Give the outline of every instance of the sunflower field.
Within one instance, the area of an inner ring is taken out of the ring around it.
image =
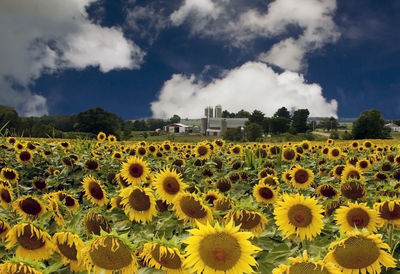
[[[100,132],[95,140],[32,139],[11,137],[0,138],[0,274],[71,273],[199,273],[266,273],[281,274],[348,273],[400,273],[400,145],[392,140],[339,141],[283,143],[279,144],[257,143],[228,143],[220,139],[195,143],[176,143],[167,141],[158,143],[136,142],[118,142],[115,137]]]

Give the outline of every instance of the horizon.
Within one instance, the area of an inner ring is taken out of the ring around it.
[[[258,109],[270,117],[281,105],[291,109],[308,108],[311,116],[358,117],[363,110],[378,109],[388,121],[400,116],[400,64],[400,45],[394,42],[400,35],[400,20],[396,14],[400,9],[400,2],[393,0],[378,2],[371,0],[364,1],[306,0],[299,2],[280,0],[224,1],[198,0],[144,1],[102,0],[44,1],[3,0],[0,4],[0,33],[3,42],[0,48],[2,59],[0,66],[0,102],[17,110],[20,116],[72,115],[97,106],[128,120],[152,118],[168,118],[175,114],[187,118],[201,117],[204,106],[220,104],[232,113],[243,109]]]

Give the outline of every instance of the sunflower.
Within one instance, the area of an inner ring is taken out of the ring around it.
[[[25,145],[17,141],[18,142],[13,143],[15,144],[13,145],[16,152],[22,151],[25,147]]]
[[[7,137],[6,140],[6,142],[12,145],[17,142],[17,138],[15,137],[10,136],[12,137]]]
[[[93,204],[101,206],[107,204],[108,200],[107,195],[102,186],[101,182],[90,175],[87,175],[82,181],[83,187],[85,194],[85,195]]]
[[[197,221],[201,223],[211,222],[213,218],[210,208],[204,204],[202,200],[195,195],[197,194],[187,193],[179,193],[172,203],[174,204],[173,208],[175,212],[179,219],[184,220],[185,223],[189,221],[194,225]]]
[[[375,180],[380,181],[384,181],[388,180],[389,176],[386,174],[382,172],[376,172],[373,177]]]
[[[361,200],[365,198],[366,194],[366,189],[363,183],[357,180],[353,179],[350,180],[345,182],[342,182],[340,187],[341,195],[346,198],[349,199],[356,200],[361,199]]]
[[[273,269],[272,274],[330,274],[340,274],[341,272],[331,263],[327,263],[321,260],[315,261],[309,258],[306,251],[304,251],[302,256],[295,258],[291,257],[288,259],[290,263],[289,265],[281,264],[278,268]]]
[[[259,182],[265,185],[273,186],[274,187],[278,185],[279,185],[279,181],[277,177],[275,177],[277,176],[273,174],[269,174],[267,175],[261,179],[260,180]]]
[[[43,272],[34,267],[32,263],[25,263],[23,259],[21,258],[17,258],[9,261],[6,261],[1,264],[0,265],[0,273],[9,274],[42,274]]]
[[[225,178],[220,178],[216,183],[216,187],[219,191],[223,193],[228,191],[232,188],[232,184],[230,180]]]
[[[58,200],[63,204],[70,210],[74,212],[76,212],[79,208],[79,202],[72,196],[68,194],[61,191],[54,193],[58,196]]]
[[[203,194],[203,200],[207,202],[210,206],[213,206],[216,199],[223,197],[223,195],[217,191],[213,190],[208,190],[207,192]]]
[[[132,249],[128,241],[116,235],[111,234],[107,234],[100,237],[96,237],[86,245],[78,255],[78,260],[81,260],[89,273],[96,273],[111,274],[115,273],[126,274],[137,273],[138,268],[138,264]]]
[[[5,221],[0,219],[0,238],[2,241],[5,240],[7,234],[10,229],[10,225],[6,222]]]
[[[278,191],[271,186],[264,183],[260,181],[257,185],[254,186],[253,191],[253,195],[258,203],[265,204],[273,204],[277,200],[278,192]]]
[[[282,160],[284,160],[286,162],[291,162],[295,161],[297,157],[297,153],[296,150],[291,147],[285,147],[282,151]]]
[[[202,160],[207,159],[209,158],[211,154],[211,150],[209,145],[205,142],[199,142],[194,149],[196,156],[197,157]]]
[[[325,261],[330,262],[337,266],[342,272],[347,274],[370,273],[370,274],[381,273],[381,265],[388,267],[396,267],[395,259],[387,252],[384,250],[390,250],[390,247],[386,244],[382,242],[380,235],[375,235],[368,232],[357,232],[349,232],[347,237],[344,239],[330,244],[329,251],[325,258]]]
[[[99,142],[103,142],[106,138],[106,134],[103,132],[99,132],[97,135],[97,139]]]
[[[123,178],[127,180],[130,183],[135,184],[139,184],[145,180],[149,173],[148,165],[145,161],[135,156],[129,158],[128,161],[122,164],[122,167],[120,172]]]
[[[319,197],[332,198],[336,197],[338,194],[338,190],[333,186],[329,184],[324,184],[319,186],[318,186],[316,190],[316,193]]]
[[[10,187],[8,188],[0,184],[0,205],[4,208],[8,208],[11,204],[13,200],[13,195],[12,190]]]
[[[364,171],[369,169],[370,167],[371,169],[371,164],[369,160],[365,158],[363,159],[359,159],[361,160],[357,161],[356,166],[359,170]]]
[[[64,142],[60,142],[59,144],[64,150],[68,150],[71,146],[69,142],[67,141],[62,141]]]
[[[291,182],[294,187],[300,189],[304,189],[311,185],[314,181],[314,175],[311,169],[306,169],[300,166],[296,166],[295,168],[291,170],[291,178],[292,176]]]
[[[237,156],[241,156],[243,152],[243,150],[242,146],[238,145],[233,145],[235,146],[232,146],[229,150],[231,154]]]
[[[256,211],[250,210],[252,211],[241,209],[237,210],[230,210],[224,218],[227,223],[232,219],[233,219],[235,226],[241,225],[240,226],[241,231],[249,231],[253,233],[255,235],[259,235],[264,231],[265,227],[265,226],[268,222],[267,218],[264,217],[264,215]]]
[[[330,148],[329,151],[328,155],[329,159],[333,160],[337,160],[341,158],[343,153],[342,152],[340,148],[335,146],[335,147]]]
[[[117,140],[116,136],[112,135],[109,135],[108,137],[108,141],[111,143],[116,143],[117,141]]]
[[[215,210],[224,211],[231,209],[232,205],[234,204],[232,200],[230,198],[223,196],[214,201],[214,208]]]
[[[150,190],[151,189],[146,188],[144,189],[136,186],[132,186],[121,190],[120,197],[122,197],[121,204],[123,206],[125,213],[129,217],[130,221],[143,222],[152,221],[153,217],[157,215],[155,199],[153,195]]]
[[[322,212],[324,211],[321,206],[317,204],[316,198],[304,197],[303,195],[295,194],[290,195],[288,194],[283,194],[282,199],[278,200],[274,210],[275,219],[279,230],[281,230],[285,238],[292,236],[294,234],[302,240],[307,239],[313,239],[320,234],[324,225],[322,219]]]
[[[342,172],[341,179],[342,181],[346,181],[350,179],[355,179],[363,181],[364,179],[364,177],[362,175],[362,171],[352,165],[346,165]]]
[[[378,211],[379,215],[379,219],[385,224],[391,223],[392,224],[398,227],[400,226],[400,200],[394,200],[392,201],[386,201],[374,204],[374,209]]]
[[[153,268],[160,269],[166,272],[166,274],[181,274],[186,273],[184,262],[184,258],[179,250],[175,247],[171,247],[166,245],[162,243],[154,242],[144,244],[144,245],[139,255],[145,263],[145,265]]]
[[[28,150],[24,150],[20,151],[17,155],[17,161],[20,163],[25,163],[32,162],[33,158],[32,152]]]
[[[290,183],[292,178],[290,174],[291,172],[291,170],[287,170],[289,171],[285,171],[283,172],[281,177],[284,182],[289,183]]]
[[[6,181],[11,184],[15,183],[18,181],[19,177],[19,175],[17,171],[11,168],[2,168],[0,174],[0,178]]]
[[[11,249],[14,245],[18,244],[16,255],[25,258],[33,260],[43,260],[49,258],[53,253],[54,247],[51,240],[51,236],[45,231],[41,229],[30,223],[19,223],[21,224],[14,225],[7,234],[6,239],[7,243],[6,245],[6,249]]]
[[[249,239],[253,237],[253,234],[249,232],[240,232],[240,227],[233,224],[233,219],[225,226],[220,226],[218,222],[215,226],[198,224],[199,228],[188,230],[192,235],[183,242],[187,244],[185,251],[188,255],[185,261],[187,265],[192,267],[192,272],[197,271],[197,273],[223,273],[227,274],[246,273],[254,273],[253,267],[257,266],[257,262],[252,255],[262,250],[256,246],[252,245]]]
[[[96,160],[92,159],[90,159],[85,162],[85,168],[90,171],[96,171],[100,169],[100,165],[99,164]]]
[[[154,182],[156,188],[156,192],[159,197],[163,200],[171,204],[175,198],[178,194],[183,193],[183,189],[188,186],[182,182],[181,175],[180,173],[177,173],[175,169],[164,169],[158,173],[155,177]]]
[[[213,144],[215,147],[220,149],[225,145],[225,141],[222,139],[215,139],[213,142]]]
[[[86,234],[90,237],[91,234],[100,235],[101,230],[105,231],[106,232],[110,232],[111,230],[110,226],[108,224],[106,219],[100,214],[92,212],[88,212],[84,217],[82,221],[83,225],[84,225]]]
[[[114,175],[116,176],[115,177],[118,184],[119,186],[120,184],[121,188],[127,187],[128,186],[132,184],[130,183],[124,178],[123,177],[121,174],[122,173],[118,173]]]
[[[43,178],[35,178],[32,182],[32,187],[38,191],[41,192],[45,191],[48,187],[46,180]]]
[[[360,230],[364,229],[364,228],[373,233],[377,231],[378,223],[379,223],[378,216],[378,212],[370,208],[364,203],[357,204],[359,203],[348,203],[347,206],[342,206],[336,210],[336,223],[340,226],[338,230],[342,233],[346,233],[354,231],[354,227]]]
[[[70,232],[58,232],[53,235],[52,240],[56,251],[61,255],[61,260],[65,266],[69,264],[71,271],[75,271],[79,272],[84,270],[82,263],[78,259],[78,255],[84,247],[84,244],[81,238],[77,234]]]
[[[28,195],[29,196],[25,196],[21,197],[13,202],[13,207],[16,212],[21,216],[25,218],[37,218],[41,217],[46,211],[46,208],[41,201],[36,198],[33,197]]]

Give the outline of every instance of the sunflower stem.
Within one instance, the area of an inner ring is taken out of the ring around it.
[[[303,251],[307,251],[308,253],[307,247],[308,249],[307,240],[306,239],[301,242],[302,243],[302,247]]]
[[[392,246],[393,230],[393,225],[390,221],[389,224],[389,237],[388,235],[389,239],[389,246],[392,251]]]

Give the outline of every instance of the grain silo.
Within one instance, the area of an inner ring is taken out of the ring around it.
[[[215,118],[221,118],[222,116],[222,106],[219,104],[215,106]]]

